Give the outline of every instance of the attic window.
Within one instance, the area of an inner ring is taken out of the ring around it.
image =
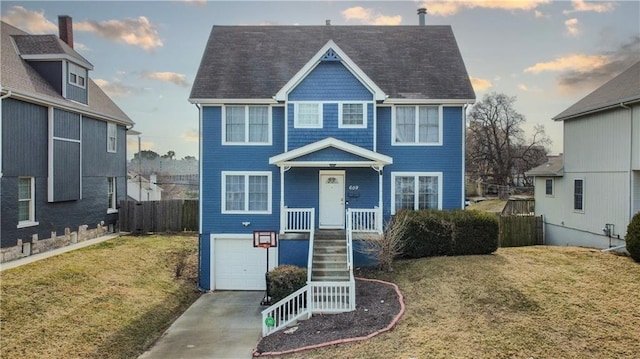
[[[69,84],[84,88],[86,87],[86,80],[87,70],[83,68],[72,63],[68,63],[68,80]]]
[[[341,58],[335,53],[333,49],[329,49],[321,59],[321,61],[341,61]]]

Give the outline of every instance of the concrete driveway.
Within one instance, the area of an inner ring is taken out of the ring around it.
[[[227,358],[231,359],[242,358],[251,358],[253,350],[261,336],[261,309],[260,302],[263,298],[264,292],[219,291],[204,294],[174,322],[153,347],[141,355],[137,359],[166,359]]]

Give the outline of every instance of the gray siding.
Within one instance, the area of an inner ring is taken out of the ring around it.
[[[118,127],[118,148],[115,154],[106,152],[106,123],[82,116],[82,145],[77,141],[81,115],[55,109],[54,132],[59,137],[75,140],[71,141],[58,140],[54,141],[54,175],[56,179],[54,191],[61,198],[68,198],[78,196],[81,181],[82,185],[82,199],[48,202],[48,108],[9,98],[2,100],[2,161],[3,175],[0,179],[0,247],[15,246],[19,238],[28,243],[35,234],[41,239],[50,238],[52,232],[63,235],[66,227],[75,232],[83,224],[93,228],[102,221],[106,225],[117,223],[118,214],[107,214],[108,202],[108,184],[107,177],[117,177],[116,187],[118,201],[126,199],[126,131],[124,127]],[[18,179],[22,176],[35,177],[35,219],[39,225],[18,229]],[[80,178],[80,156],[83,160],[84,175]]]
[[[63,79],[62,74],[62,61],[29,61],[29,63],[43,78],[47,80],[56,91],[60,94],[62,94],[62,88],[63,84],[66,84],[66,79]]]
[[[2,100],[2,170],[3,176],[24,176],[47,177],[47,161],[48,135],[47,130],[48,108],[9,98]]]
[[[54,165],[53,169],[54,179],[54,184],[53,188],[54,192],[54,201],[63,201],[76,200],[80,199],[80,143],[61,141],[54,141]]]
[[[107,123],[90,118],[84,116],[83,121],[83,134],[82,138],[83,146],[83,176],[106,176],[113,177],[126,176],[126,129],[122,126],[117,126],[117,149],[116,153],[111,153],[107,152],[106,136],[107,136]]]

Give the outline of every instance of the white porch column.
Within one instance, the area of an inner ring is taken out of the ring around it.
[[[382,232],[383,220],[383,168],[381,165],[377,171],[379,175],[379,201],[378,205],[379,211],[379,215],[377,221],[377,227],[379,232]]]
[[[284,229],[286,224],[286,218],[284,196],[284,177],[285,171],[284,166],[281,165],[279,168],[280,168],[280,234],[284,233]]]

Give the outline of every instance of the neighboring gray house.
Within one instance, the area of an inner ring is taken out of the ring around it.
[[[557,245],[572,245],[605,248],[610,246],[609,232],[612,246],[623,245],[628,223],[635,213],[640,212],[640,61],[555,117],[554,121],[562,121],[564,130],[564,154],[528,172],[528,176],[535,176],[536,215],[544,215],[546,243]]]
[[[163,189],[157,185],[157,177],[155,174],[151,174],[148,178],[142,175],[137,174],[133,172],[129,172],[127,182],[127,192],[130,199],[141,202],[148,201],[160,201],[162,198],[162,193]]]
[[[1,28],[1,165],[0,181],[1,235],[0,247],[3,261],[43,251],[117,230],[118,201],[126,198],[126,131],[133,126],[132,120],[88,77],[93,65],[73,49],[73,34],[71,17],[61,15],[59,19],[60,35],[31,35],[2,21]]]

